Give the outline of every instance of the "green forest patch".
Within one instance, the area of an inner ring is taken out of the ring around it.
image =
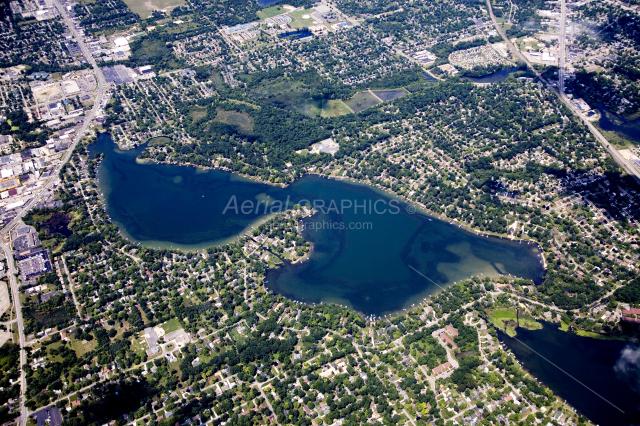
[[[242,133],[249,134],[253,134],[253,119],[248,114],[241,112],[231,111],[227,111],[222,109],[218,109],[216,118],[215,120],[229,125],[234,127]]]
[[[154,35],[138,39],[131,44],[131,48],[132,54],[130,58],[131,62],[138,66],[153,65],[163,69],[178,69],[180,66],[176,59],[170,46],[168,46],[164,40]]]
[[[168,11],[174,8],[185,4],[185,0],[124,0],[125,3],[133,13],[138,14],[141,18],[145,19],[149,18],[154,10],[163,10]]]

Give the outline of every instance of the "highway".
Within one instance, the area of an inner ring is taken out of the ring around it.
[[[566,0],[561,0],[560,36],[559,41],[559,58],[558,69],[559,67],[558,76],[559,77],[558,84],[559,92],[561,95],[564,94],[564,81],[565,77],[564,74],[565,70],[566,50]]]
[[[499,24],[496,19],[492,9],[490,0],[486,0],[487,7],[494,26],[506,43],[509,49],[534,72],[537,76],[547,87],[551,91],[556,94],[561,101],[571,110],[574,115],[580,118],[597,140],[606,150],[609,154],[624,171],[635,178],[640,182],[640,171],[631,165],[607,140],[600,132],[580,111],[564,94],[564,65],[566,53],[566,0],[561,0],[561,30],[560,39],[559,82],[559,86],[560,90],[556,89],[551,83],[544,78],[541,74],[513,43],[508,38]]]
[[[105,87],[105,82],[103,74],[76,29],[73,23],[66,13],[66,10],[59,0],[52,0],[68,28],[75,38],[78,45],[85,57],[92,67],[96,75],[98,86],[97,96],[93,107],[78,130],[72,143],[58,165],[36,195],[25,204],[18,213],[0,232],[0,246],[7,260],[11,292],[15,310],[19,334],[20,351],[21,385],[20,426],[26,426],[29,413],[25,403],[27,386],[24,368],[26,361],[24,326],[19,297],[19,284],[17,278],[18,273],[10,244],[9,234],[12,229],[30,209],[34,207],[53,186],[58,177],[61,167],[69,161],[76,146],[84,136],[94,118],[102,107]]]
[[[21,309],[19,294],[19,289],[17,279],[17,271],[11,249],[3,241],[0,245],[7,259],[9,282],[12,299],[16,313],[16,322],[18,326],[19,334],[20,356],[20,365],[21,373],[20,377],[21,391],[21,398],[20,425],[25,426],[28,414],[25,404],[26,386],[26,375],[24,371],[24,367],[26,363],[25,341],[23,319]]]

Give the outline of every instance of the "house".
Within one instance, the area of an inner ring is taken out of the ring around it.
[[[440,335],[440,337],[452,348],[450,349],[455,349],[458,347],[448,335],[447,333],[443,332]]]
[[[451,366],[450,362],[446,362],[436,367],[432,370],[434,376],[436,376],[449,369]]]
[[[450,324],[445,327],[445,331],[452,337],[454,337],[458,336],[458,333],[456,329]]]

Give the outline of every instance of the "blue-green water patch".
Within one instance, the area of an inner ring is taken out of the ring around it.
[[[613,131],[621,134],[626,138],[636,143],[640,143],[640,117],[632,120],[628,120],[601,107],[598,108],[601,116],[599,123],[600,128],[606,131]]]

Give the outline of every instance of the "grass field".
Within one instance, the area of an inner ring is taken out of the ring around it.
[[[177,318],[173,318],[165,323],[161,326],[165,333],[170,333],[179,329],[183,327],[182,326]]]
[[[623,336],[611,336],[603,335],[599,333],[591,332],[583,330],[575,330],[578,336],[593,338],[603,340],[628,340]],[[569,331],[569,325],[564,322],[561,322],[559,329],[562,331]]]
[[[149,140],[149,146],[163,146],[170,142],[170,138],[162,136],[158,137],[155,137]]]
[[[88,352],[94,350],[97,346],[97,341],[98,340],[94,339],[90,341],[86,341],[79,339],[71,339],[70,344],[71,348],[75,351],[78,357],[81,357]]]
[[[381,101],[369,92],[361,92],[357,93],[350,99],[344,102],[353,112],[358,113],[381,103]]]
[[[139,0],[124,0],[131,11],[137,14],[142,18],[145,19],[151,16],[153,10],[163,10],[168,11],[176,7],[185,5],[184,0],[145,0],[147,1]]]
[[[340,100],[329,100],[324,102],[321,112],[321,117],[335,117],[352,113],[354,112],[342,101]]]
[[[239,334],[237,330],[235,329],[231,329],[233,330],[229,331],[229,335],[239,344],[244,344],[245,342],[245,338]]]
[[[296,11],[289,14],[293,21],[288,25],[292,28],[295,29],[312,26],[314,21],[310,15],[316,11],[313,8],[308,10]],[[308,19],[304,19],[303,16],[307,16],[308,14]]]
[[[253,131],[253,121],[251,117],[247,114],[233,111],[229,111],[218,109],[218,113],[216,117],[216,121],[228,124],[236,128],[243,133],[247,134],[251,134]]]
[[[178,25],[176,25],[168,26],[163,29],[165,33],[170,34],[179,34],[185,32],[194,30],[200,27],[200,25],[196,23],[192,22],[185,22]]]
[[[164,41],[156,39],[144,38],[132,44],[132,53],[130,60],[134,63],[141,65],[152,63],[164,69],[176,69],[180,67],[180,64],[176,61],[171,48],[167,47]]]
[[[262,20],[275,16],[285,13],[288,10],[284,9],[281,5],[277,5],[275,6],[269,7],[257,12],[257,16]]]
[[[190,108],[190,115],[192,118],[194,122],[196,122],[204,118],[207,114],[207,110],[206,108],[195,105]]]
[[[142,343],[143,339],[144,340],[141,336],[140,338],[132,338],[131,340],[132,344],[130,348],[133,351],[137,354],[141,355],[146,352],[147,347],[146,343]]]
[[[311,99],[308,92],[304,91],[287,91],[271,97],[265,100],[277,107],[292,110],[311,117],[319,116],[321,110],[321,106],[319,102]]]
[[[512,337],[516,335],[517,321],[517,316],[515,311],[503,309],[499,309],[491,312],[490,317],[491,322],[498,328],[503,331],[508,335]],[[519,323],[520,327],[531,330],[541,329],[542,325],[533,319],[528,317],[520,316]]]
[[[302,83],[294,80],[282,78],[264,85],[260,85],[252,90],[250,93],[252,97],[263,98],[274,96],[280,94],[284,94],[296,90],[302,86]]]
[[[323,117],[336,117],[342,115],[348,114],[353,112],[345,103],[340,100],[334,100],[322,101],[314,100],[309,97],[307,92],[288,92],[273,97],[267,100],[276,106],[298,112],[307,116],[312,117],[322,116]]]

